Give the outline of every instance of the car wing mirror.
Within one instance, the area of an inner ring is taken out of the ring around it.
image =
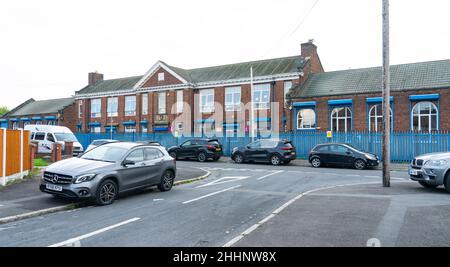
[[[126,167],[131,165],[135,165],[135,162],[130,160],[125,160],[122,162],[122,166]]]
[[[354,154],[350,151],[347,151],[346,153],[347,155],[351,155]]]

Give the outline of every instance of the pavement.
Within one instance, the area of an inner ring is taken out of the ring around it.
[[[13,217],[49,209],[51,209],[47,211],[52,212],[54,208],[58,208],[54,211],[64,210],[68,205],[75,204],[82,204],[78,201],[73,201],[68,199],[58,198],[48,194],[42,193],[39,189],[39,185],[43,170],[41,168],[31,179],[27,179],[19,183],[2,188],[0,186],[0,222],[5,218]],[[181,183],[182,182],[198,178],[208,173],[203,170],[193,167],[185,166],[183,167],[178,167],[175,182]]]
[[[174,187],[170,192],[160,192],[156,190],[150,190],[118,199],[113,205],[101,207],[91,206],[53,213],[0,225],[0,246],[131,246],[162,246],[215,247],[227,245],[245,232],[248,233],[269,216],[276,217],[273,213],[283,207],[301,194],[326,187],[352,184],[371,183],[381,183],[381,170],[358,170],[339,168],[323,168],[317,169],[299,166],[295,164],[276,166],[264,164],[235,164],[227,162],[214,162],[178,161],[177,166],[181,168],[200,168],[211,173],[207,178],[193,183],[184,184]],[[408,182],[408,174],[404,171],[392,171],[393,182]],[[367,206],[362,202],[360,209],[372,210],[371,206]],[[422,188],[417,184],[413,183],[412,188]],[[439,194],[442,199],[449,196]],[[308,213],[300,219],[307,219]]]
[[[331,189],[318,190],[303,196],[291,204],[282,211],[233,245],[240,247],[313,247],[363,247],[367,246],[408,247],[425,247],[450,246],[450,196],[443,188],[433,189],[425,189],[412,182],[405,182],[394,181],[391,188],[383,188],[378,184],[336,187]]]

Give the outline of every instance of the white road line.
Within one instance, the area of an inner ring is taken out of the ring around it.
[[[239,187],[241,187],[241,185],[236,185],[238,186],[235,186],[222,190],[205,195],[194,199],[183,202],[182,203],[182,204],[186,204],[200,200],[214,195],[218,194],[235,189]]]
[[[358,175],[348,174],[345,176],[350,177],[359,177],[362,175]]]
[[[284,172],[283,170],[279,170],[281,171],[277,171],[263,176],[258,178],[257,180],[261,180],[266,178],[270,176],[272,176],[276,174]]]
[[[381,176],[371,176],[367,175],[363,177],[370,178],[381,178]]]
[[[68,246],[72,244],[80,244],[81,239],[82,240],[93,236],[104,232],[130,223],[141,219],[137,217],[108,227],[106,227],[98,230],[84,235],[69,239],[65,241],[48,246],[51,247],[57,247]]]
[[[196,187],[196,188],[200,188],[209,186],[222,184],[224,183],[233,182],[241,180],[250,178],[250,176],[226,176],[213,181],[209,183],[204,184]]]

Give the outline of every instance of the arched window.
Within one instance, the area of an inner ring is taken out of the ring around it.
[[[437,130],[437,126],[438,110],[435,104],[431,102],[419,102],[413,107],[412,112],[412,130],[419,131],[430,131]]]
[[[316,115],[314,110],[312,109],[302,109],[298,112],[297,117],[297,129],[301,130],[302,129],[315,129],[316,127]]]
[[[379,104],[372,106],[369,112],[369,131],[373,132],[377,132],[382,131],[383,125],[383,117],[382,108],[383,110],[382,104]],[[391,124],[392,126],[392,109],[390,109],[390,114]]]
[[[337,132],[346,132],[351,130],[352,124],[352,112],[350,108],[348,107],[340,107],[332,110],[331,115],[331,127],[332,131]]]

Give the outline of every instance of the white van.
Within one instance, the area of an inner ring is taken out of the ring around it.
[[[65,142],[73,142],[73,155],[76,156],[83,153],[84,149],[70,129],[66,127],[61,126],[45,125],[28,125],[23,129],[31,132],[31,141],[38,141],[38,153],[52,153],[53,145],[56,142],[61,143],[64,151]]]

